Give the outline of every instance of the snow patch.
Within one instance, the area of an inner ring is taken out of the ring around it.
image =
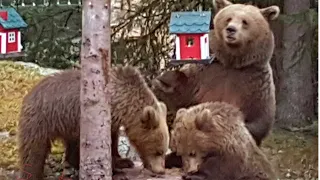
[[[41,67],[38,65],[34,63],[28,62],[17,61],[13,63],[17,64],[25,66],[24,67],[37,70],[40,74],[45,76],[53,74],[59,72],[63,71],[61,70],[51,68],[47,68]]]

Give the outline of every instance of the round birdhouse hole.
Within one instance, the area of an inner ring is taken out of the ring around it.
[[[186,43],[187,41],[187,46],[189,47],[193,46],[194,42],[194,38],[192,37],[188,37]]]

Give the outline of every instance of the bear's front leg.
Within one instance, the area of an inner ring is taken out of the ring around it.
[[[62,179],[68,179],[66,178],[73,179],[78,179],[78,175],[80,159],[80,149],[79,140],[66,140],[64,141],[65,151],[65,157],[63,165],[63,172],[61,178]]]
[[[120,169],[114,168],[113,167],[112,174],[113,172],[112,179],[113,180],[129,180],[129,178],[125,175],[127,174]]]
[[[80,156],[80,147],[79,140],[69,140],[65,142],[65,163],[67,167],[65,168],[69,168],[70,165],[71,167],[72,168],[76,168],[74,169],[79,170]]]
[[[116,157],[114,157],[116,169],[117,168],[121,169],[126,168],[132,168],[134,167],[134,163],[128,158]]]
[[[123,169],[124,168],[132,168],[134,167],[134,163],[128,158],[122,158],[119,153],[118,150],[118,143],[119,139],[118,132],[112,132],[112,155],[113,159],[115,162],[115,168]]]

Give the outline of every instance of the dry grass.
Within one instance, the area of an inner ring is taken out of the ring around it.
[[[27,69],[21,65],[17,65],[11,62],[1,61],[0,64],[0,131],[9,131],[14,134],[15,128],[17,124],[17,120],[19,115],[21,104],[23,98],[28,92],[42,77],[40,74],[33,70]]]
[[[18,119],[21,107],[21,104],[24,96],[31,90],[33,86],[37,84],[44,76],[40,75],[38,71],[29,68],[25,68],[23,65],[19,65],[12,62],[6,61],[0,61],[0,132],[9,132],[11,137],[3,140],[0,139],[0,167],[5,167],[8,169],[12,169],[16,168],[17,156],[17,152],[16,141],[15,136],[17,132],[16,128],[18,124]],[[63,152],[61,147],[61,143],[56,143],[52,150],[54,154],[60,154]]]

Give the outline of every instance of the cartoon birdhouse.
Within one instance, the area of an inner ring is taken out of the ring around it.
[[[0,54],[19,53],[22,51],[21,38],[21,34],[20,29],[22,28],[26,28],[27,26],[26,22],[21,17],[14,8],[1,8],[0,11]]]
[[[211,63],[214,57],[210,57],[209,50],[209,32],[213,27],[212,20],[211,11],[201,11],[197,12],[193,11],[194,12],[172,12],[170,21],[169,30],[170,34],[175,35],[175,50],[173,58],[170,62],[171,63]]]

